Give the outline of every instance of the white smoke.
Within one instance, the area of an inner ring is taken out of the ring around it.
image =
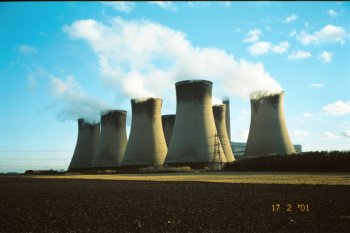
[[[250,94],[250,99],[255,99],[255,100],[259,99],[263,97],[277,95],[282,93],[284,91],[280,91],[264,90],[257,90],[259,91],[255,91]]]
[[[151,98],[138,98],[133,100],[135,101],[133,102],[138,103],[143,103],[149,100],[151,100]]]
[[[62,105],[61,108],[57,114],[57,118],[62,121],[69,120],[76,120],[82,118],[87,122],[92,123],[96,123],[100,121],[100,111],[104,110],[109,108],[105,103],[96,99],[87,96],[79,84],[75,81],[73,76],[67,76],[66,80],[62,80],[52,76],[50,76],[50,81],[51,93],[59,102]]]
[[[222,96],[249,98],[250,93],[259,90],[267,90],[274,93],[282,91],[281,87],[264,68],[261,63],[254,63],[244,60],[238,60],[232,55],[221,49],[194,47],[183,32],[177,31],[159,24],[145,20],[129,21],[118,17],[111,20],[109,24],[103,24],[92,19],[76,21],[63,29],[72,39],[81,39],[87,42],[96,54],[99,60],[101,78],[109,83],[114,85],[123,91],[123,95],[129,98],[160,97],[165,100],[174,100],[175,92],[175,82],[190,79],[205,79],[213,82],[213,92],[216,99],[221,99]]]

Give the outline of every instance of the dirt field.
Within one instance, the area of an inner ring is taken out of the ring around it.
[[[0,177],[0,232],[260,232],[349,232],[350,226],[350,185],[301,185],[257,184],[186,182],[119,181],[113,180],[44,179],[38,179],[14,177]],[[280,204],[279,211],[272,212],[272,204]],[[308,205],[309,211],[300,211]],[[291,212],[286,210],[291,203]]]
[[[113,180],[136,181],[185,181],[208,182],[231,183],[267,184],[307,184],[350,185],[350,173],[319,173],[285,172],[189,172],[185,173],[170,173],[138,174],[119,174],[83,175],[75,174],[28,176],[33,178],[68,179],[84,179]]]

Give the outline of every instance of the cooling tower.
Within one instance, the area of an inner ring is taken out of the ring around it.
[[[166,142],[164,136],[161,118],[161,114],[162,100],[158,98],[150,98],[146,99],[131,99],[132,111],[132,120],[130,134],[123,161],[122,162],[122,166],[140,166],[157,165],[155,166],[163,165],[167,150]]]
[[[232,162],[235,160],[231,147],[229,139],[227,134],[226,119],[226,105],[222,104],[223,105],[214,105],[213,108],[214,119],[216,127],[217,132],[226,158],[227,162]]]
[[[230,103],[229,98],[225,98],[224,100],[223,98],[223,103],[226,107],[226,117],[225,115],[226,121],[227,134],[228,136],[229,142],[231,142],[231,135],[230,120]]]
[[[212,82],[204,80],[188,80],[175,83],[176,89],[177,103],[175,124],[165,163],[170,166],[181,166],[202,167],[214,162],[226,162],[226,158],[223,152],[217,133],[214,120],[212,108]]]
[[[69,166],[68,171],[78,171],[90,169],[93,161],[93,159],[98,141],[100,132],[100,123],[92,124],[88,123],[83,119],[78,119],[78,135],[77,142],[73,156],[71,162]]]
[[[169,146],[172,134],[175,121],[176,114],[172,114],[170,115],[163,115],[162,118],[162,123],[164,134],[164,135],[166,142],[167,146]]]
[[[124,154],[127,143],[126,126],[126,118],[127,112],[120,110],[110,110],[101,112],[101,131],[99,140],[93,162],[91,167],[98,168],[111,168],[120,167]]]
[[[287,154],[296,153],[291,142],[286,125],[284,113],[284,91],[279,94],[274,94],[254,99],[251,99],[251,118],[250,129],[245,152],[245,156],[253,156],[273,154]]]

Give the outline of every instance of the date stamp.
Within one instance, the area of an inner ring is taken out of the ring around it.
[[[296,212],[294,211],[303,212],[308,212],[310,211],[310,207],[309,204],[302,203],[294,204],[285,204],[276,203],[272,204],[272,212],[280,212],[284,211],[289,212]]]

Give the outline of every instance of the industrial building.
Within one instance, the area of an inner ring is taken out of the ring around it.
[[[295,151],[289,136],[284,115],[284,92],[280,92],[282,93],[259,96],[250,99],[251,107],[251,119],[249,133],[247,143],[245,150],[245,156],[257,156],[273,154],[293,154]]]
[[[100,123],[92,124],[83,119],[78,119],[78,136],[76,145],[72,159],[68,169],[70,172],[87,170],[91,168],[95,152],[99,137],[100,133]]]
[[[226,117],[226,126],[228,138],[231,143],[232,139],[231,136],[231,132],[230,115],[230,104],[229,97],[228,99],[227,97],[223,99],[223,103],[226,107],[225,114],[226,114],[225,119]]]
[[[102,169],[115,168],[120,166],[123,158],[127,143],[126,126],[126,118],[127,112],[122,110],[110,110],[106,111],[101,111],[101,131],[95,155],[93,160],[92,167]]]
[[[231,147],[234,154],[236,160],[244,159],[245,157],[244,155],[246,147],[246,143],[244,142],[231,142]],[[296,153],[298,154],[302,153],[302,145],[298,144],[294,144],[293,146]],[[250,158],[249,156],[246,158]]]
[[[171,114],[167,115],[163,115],[162,118],[162,124],[165,138],[167,146],[168,147],[170,143],[171,138],[174,126],[176,115],[174,114]]]
[[[177,103],[176,110],[176,117],[173,132],[165,162],[166,166],[181,166],[204,167],[214,163],[226,163],[226,158],[216,129],[212,107],[212,82],[204,80],[188,80],[175,83]]]
[[[122,167],[162,166],[167,152],[167,147],[163,131],[161,116],[162,99],[158,98],[148,98],[144,99],[131,99],[132,113],[132,120],[129,138],[122,163]]]
[[[237,142],[231,142],[230,105],[229,99],[225,98],[222,104],[212,106],[212,82],[205,80],[186,80],[175,83],[177,105],[175,114],[161,116],[162,98],[131,99],[132,115],[131,128],[128,141],[126,134],[126,111],[120,110],[110,110],[101,112],[101,133],[99,123],[91,124],[82,119],[78,119],[78,137],[76,147],[68,171],[80,171],[95,168],[99,169],[130,168],[136,168],[148,166],[188,166],[195,168],[213,167],[244,158],[267,155],[280,154],[293,154],[302,151],[301,145],[292,145],[287,128],[284,113],[284,92],[276,94],[254,94],[250,100],[251,108],[251,117],[250,128],[247,143]]]
[[[232,151],[229,138],[227,133],[226,120],[226,115],[227,117],[226,110],[226,105],[222,104],[220,105],[214,105],[213,108],[213,112],[217,133],[219,137],[222,147],[226,157],[227,162],[232,162],[235,160],[234,155]]]

